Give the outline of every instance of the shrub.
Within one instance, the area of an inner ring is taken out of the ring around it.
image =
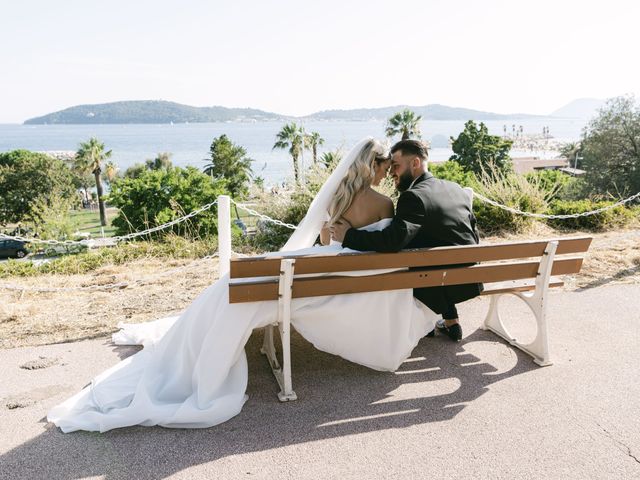
[[[529,179],[525,176],[510,172],[503,172],[492,167],[489,171],[483,171],[472,188],[480,194],[502,205],[508,206],[524,212],[541,213],[547,210],[549,194],[543,187],[539,179],[535,178]],[[488,204],[478,199],[474,199],[474,213],[478,222],[478,228],[485,233],[497,233],[503,231],[515,233],[525,231],[532,225],[534,219],[518,214],[513,214],[503,209]]]
[[[450,181],[457,183],[463,187],[467,187],[475,185],[475,176],[470,172],[466,172],[460,164],[455,161],[449,160],[442,163],[429,163],[429,171],[437,178]]]
[[[574,218],[562,219],[549,219],[547,223],[557,229],[566,230],[575,230],[602,231],[607,229],[611,229],[629,224],[632,220],[638,216],[638,208],[630,209],[623,206],[619,206],[598,214]],[[577,214],[592,211],[612,204],[615,202],[595,201],[588,200],[571,201],[555,200],[549,206],[548,214],[556,215]]]
[[[310,191],[300,189],[292,194],[289,198],[284,198],[277,196],[273,196],[265,203],[266,207],[263,211],[264,214],[272,218],[280,220],[285,223],[296,225],[300,223],[306,214],[314,196]],[[251,246],[257,249],[267,251],[277,251],[284,245],[293,232],[293,230],[267,221],[260,220],[257,225],[257,229],[256,233],[250,241]]]
[[[543,190],[547,192],[549,196],[549,200],[560,199],[567,199],[577,193],[576,184],[579,183],[577,178],[566,174],[558,170],[541,170],[525,174],[525,176],[529,182],[537,182]]]
[[[226,193],[224,181],[210,178],[194,167],[176,168],[143,171],[137,178],[125,178],[114,181],[109,198],[110,203],[120,209],[118,215],[112,222],[118,235],[141,230],[157,225],[163,224],[180,217],[214,200],[220,195]],[[215,206],[183,222],[157,234],[164,235],[170,232],[185,236],[206,236],[216,234],[216,214],[217,210]]]

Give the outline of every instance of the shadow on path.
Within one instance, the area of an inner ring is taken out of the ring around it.
[[[494,334],[478,330],[456,345],[443,337],[422,340],[409,360],[395,373],[373,371],[317,350],[298,335],[293,336],[294,385],[299,401],[282,404],[276,398],[277,386],[266,361],[259,353],[261,335],[253,335],[246,347],[250,367],[248,391],[249,400],[240,414],[226,423],[207,429],[166,429],[159,427],[134,427],[114,430],[103,434],[86,432],[64,434],[49,423],[43,433],[0,457],[0,465],[9,478],[39,478],[39,468],[46,478],[76,479],[103,475],[106,479],[125,478],[164,478],[182,470],[229,456],[361,433],[450,420],[497,382],[538,368],[527,356],[517,351],[515,365],[507,371],[498,372],[495,367],[464,351],[464,346],[477,342],[496,342]],[[123,357],[136,352],[134,347],[118,347],[118,353]]]

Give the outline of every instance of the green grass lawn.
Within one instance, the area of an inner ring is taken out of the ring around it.
[[[78,231],[91,233],[92,238],[101,237],[102,233],[101,232],[100,217],[98,209],[92,210],[75,210],[70,213],[71,217],[78,225]],[[110,237],[115,235],[115,228],[111,226],[112,219],[117,215],[117,208],[107,208],[107,226],[104,227],[104,233],[105,237]]]

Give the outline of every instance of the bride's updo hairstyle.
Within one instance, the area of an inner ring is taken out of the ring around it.
[[[374,164],[379,164],[383,163],[389,159],[389,153],[387,148],[378,140],[370,139],[362,148],[357,157],[350,166],[345,176],[340,183],[337,189],[329,208],[330,224],[335,223],[351,205],[357,193],[363,189],[371,185],[375,175]]]

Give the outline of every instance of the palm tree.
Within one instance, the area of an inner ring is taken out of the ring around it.
[[[324,165],[329,171],[333,171],[333,170],[337,165],[340,161],[342,157],[342,154],[340,150],[336,150],[332,152],[324,152],[320,158],[320,163]]]
[[[111,184],[117,177],[119,169],[117,165],[112,161],[108,161],[105,165],[104,171],[105,177],[108,183]]]
[[[577,162],[578,154],[580,150],[581,146],[580,142],[570,142],[563,145],[560,149],[560,153],[563,157],[567,158],[569,167],[572,163],[577,169]]]
[[[318,132],[313,132],[305,136],[305,146],[307,149],[311,149],[312,153],[313,161],[314,164],[317,163],[317,147],[323,145],[325,141]]]
[[[390,117],[387,122],[386,133],[386,137],[392,137],[398,134],[402,134],[402,140],[406,140],[413,136],[419,138],[421,137],[419,123],[422,117],[416,114],[412,111],[408,109],[404,109]]]
[[[80,172],[91,172],[94,176],[96,184],[97,194],[99,206],[101,226],[107,226],[106,211],[103,196],[103,190],[101,178],[102,168],[104,163],[112,154],[111,150],[105,152],[104,147],[104,143],[100,142],[96,137],[92,137],[88,142],[80,143],[80,147],[76,153],[74,164],[75,168]]]
[[[302,151],[303,145],[303,133],[301,128],[294,122],[284,125],[280,131],[276,135],[276,141],[272,149],[288,149],[293,161],[294,175],[296,183],[299,183],[299,168],[298,159]]]

